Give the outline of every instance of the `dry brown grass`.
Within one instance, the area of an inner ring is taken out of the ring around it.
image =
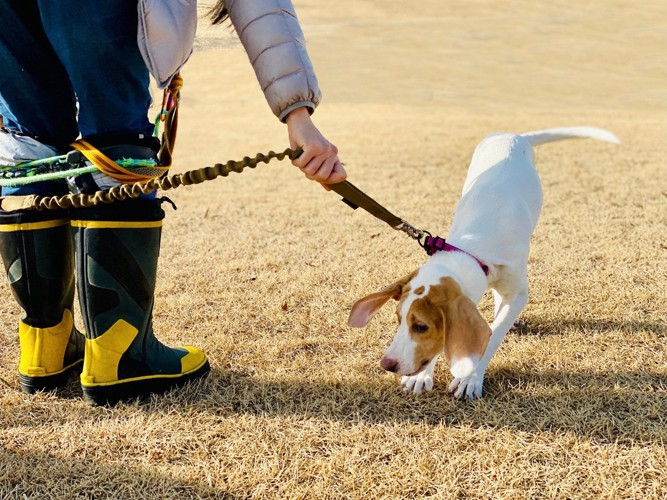
[[[168,194],[180,207],[166,219],[155,315],[156,330],[163,342],[197,344],[209,354],[213,369],[208,382],[143,404],[125,404],[112,409],[89,408],[82,402],[76,380],[59,395],[24,396],[18,390],[16,318],[19,311],[4,284],[0,307],[0,441],[0,495],[4,498],[185,498],[208,497],[299,498],[594,498],[664,498],[667,494],[667,230],[667,136],[666,9],[662,2],[593,1],[572,10],[570,3],[514,1],[501,6],[488,0],[401,2],[346,0],[333,12],[315,0],[297,1],[326,98],[315,119],[340,148],[352,181],[412,223],[445,235],[474,145],[492,130],[525,131],[554,126],[588,124],[612,129],[624,142],[619,146],[584,140],[541,146],[536,155],[545,190],[545,206],[533,242],[529,269],[531,296],[519,331],[509,334],[489,367],[484,400],[457,402],[447,395],[447,367],[438,366],[435,391],[419,397],[403,395],[392,377],[381,372],[377,362],[392,334],[392,312],[384,310],[364,331],[346,328],[347,311],[354,300],[418,266],[425,258],[415,244],[360,211],[353,212],[284,163]],[[202,29],[203,45],[218,45],[219,50],[198,52],[186,69],[182,120],[176,169],[184,170],[285,145],[284,129],[268,114],[240,48]],[[490,300],[481,307],[489,316]]]

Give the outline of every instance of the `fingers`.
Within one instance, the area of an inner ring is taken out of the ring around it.
[[[334,168],[326,181],[320,183],[326,191],[330,191],[331,189],[329,185],[338,183],[342,182],[347,178],[347,174],[341,162],[337,162],[334,166]]]
[[[338,157],[338,150],[335,145],[328,141],[314,125],[306,108],[302,107],[294,110],[287,116],[288,136],[292,148],[302,147],[303,153],[291,163],[303,171],[307,178],[325,184],[340,182],[348,177]]]
[[[347,174],[337,155],[337,150],[335,146],[329,144],[329,147],[322,148],[319,153],[313,153],[312,150],[304,148],[304,153],[297,159],[293,161],[294,165],[300,168],[307,178],[325,184],[332,184],[341,182],[347,178]]]
[[[327,180],[331,174],[338,159],[336,155],[321,155],[313,158],[304,166],[300,168],[308,178],[319,182],[323,182]]]

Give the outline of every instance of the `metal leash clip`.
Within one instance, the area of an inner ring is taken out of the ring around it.
[[[393,228],[396,230],[401,231],[405,233],[410,237],[420,242],[424,235],[425,231],[416,228],[407,222],[401,219],[401,224]]]

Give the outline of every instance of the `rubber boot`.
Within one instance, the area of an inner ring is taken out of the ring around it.
[[[109,405],[166,391],[207,374],[210,369],[207,359],[202,351],[194,347],[169,348],[155,338],[152,327],[152,314],[162,221],[164,213],[156,200],[139,199],[72,211],[78,289],[86,333],[85,357],[81,380],[85,402],[96,405]]]
[[[84,353],[84,336],[74,328],[72,310],[74,295],[74,263],[70,222],[63,212],[34,212],[30,211],[6,212],[0,210],[0,251],[13,295],[24,312],[19,322],[20,358],[18,371],[21,388],[28,393],[56,388],[65,384],[70,371],[81,367]]]

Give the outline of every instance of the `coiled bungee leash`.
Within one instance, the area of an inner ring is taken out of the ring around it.
[[[282,152],[270,151],[266,154],[259,153],[254,158],[246,157],[238,161],[233,160],[182,173],[157,177],[128,184],[124,184],[90,194],[70,194],[59,196],[46,196],[32,195],[7,197],[2,200],[2,207],[5,211],[22,210],[49,210],[85,208],[101,204],[107,204],[132,198],[158,190],[165,191],[179,187],[197,184],[220,177],[227,177],[231,172],[240,173],[247,168],[254,168],[261,163],[268,163],[274,159],[281,161],[287,158],[294,160],[302,154],[302,149],[287,148]],[[330,189],[340,195],[345,203],[353,209],[362,208],[394,229],[405,233],[424,246],[428,232],[417,228],[395,215],[348,181],[328,185]]]

